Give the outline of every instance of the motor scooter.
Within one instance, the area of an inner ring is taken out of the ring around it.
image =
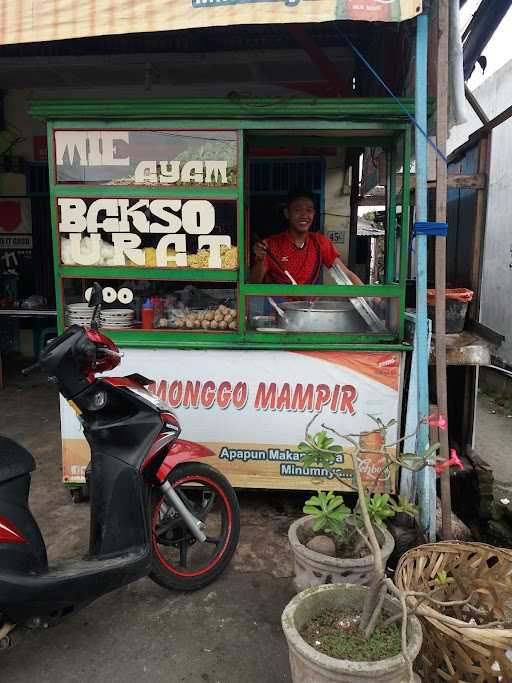
[[[189,591],[206,586],[225,570],[233,555],[238,541],[240,517],[236,494],[224,475],[200,460],[214,454],[199,444],[180,439],[180,424],[168,404],[146,389],[153,382],[137,374],[121,377],[97,377],[101,373],[111,371],[120,363],[122,355],[116,345],[98,329],[102,292],[100,284],[94,283],[89,304],[94,307],[90,329],[73,325],[46,346],[37,363],[22,372],[45,371],[57,384],[60,392],[77,413],[91,452],[91,461],[86,473],[90,499],[90,539],[88,553],[81,559],[73,559],[49,568],[44,540],[28,505],[31,472],[35,470],[34,458],[26,449],[11,439],[0,437],[0,646],[9,645],[8,633],[16,624],[34,628],[53,625],[108,592],[147,576],[165,588]]]

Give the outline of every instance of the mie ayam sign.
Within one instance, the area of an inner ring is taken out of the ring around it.
[[[57,200],[60,217],[58,228],[60,233],[68,233],[73,261],[80,265],[93,265],[99,262],[102,242],[101,232],[109,235],[115,250],[110,264],[124,266],[126,258],[138,266],[146,266],[141,234],[162,235],[156,246],[156,267],[172,266],[187,267],[187,236],[196,235],[198,249],[207,248],[210,254],[208,268],[221,268],[221,246],[231,247],[231,237],[227,235],[210,235],[216,225],[215,206],[211,201],[200,199],[158,199],[100,198],[87,203],[84,199],[61,197]],[[73,162],[77,156],[81,167],[131,167],[129,140],[129,131],[94,131],[59,131],[55,141],[57,168],[64,165],[66,156]],[[176,183],[197,184],[212,182],[220,185],[228,183],[228,160],[144,160],[137,163],[134,170],[133,184],[153,184],[171,185]],[[84,237],[90,238],[90,248],[86,251],[81,248]],[[124,152],[120,152],[119,143],[123,143]]]

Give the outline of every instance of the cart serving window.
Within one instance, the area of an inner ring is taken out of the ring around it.
[[[403,341],[408,234],[407,190],[410,148],[409,129],[396,112],[378,117],[369,105],[366,120],[331,117],[298,120],[292,113],[273,110],[272,120],[243,110],[245,116],[207,120],[160,119],[124,121],[65,120],[49,122],[51,188],[56,270],[60,295],[59,326],[84,320],[83,302],[94,279],[102,283],[104,298],[103,324],[123,346],[250,348],[338,347],[348,345],[398,345]],[[351,159],[376,150],[385,150],[388,200],[385,229],[371,247],[357,233],[357,178],[351,178]],[[404,196],[401,225],[397,231],[396,170],[402,168]],[[315,115],[323,112],[319,101]]]

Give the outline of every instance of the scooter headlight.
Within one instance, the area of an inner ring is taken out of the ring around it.
[[[162,412],[161,416],[163,423],[163,428],[165,432],[177,436],[181,433],[181,428],[178,420],[174,414],[169,412]]]
[[[92,412],[100,410],[106,406],[108,398],[106,391],[100,389],[100,390],[90,393],[82,399],[82,404],[85,409]]]

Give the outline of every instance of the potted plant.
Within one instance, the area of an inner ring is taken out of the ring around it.
[[[289,648],[293,683],[355,682],[372,680],[385,682],[414,681],[413,662],[420,649],[422,637],[419,620],[407,605],[408,592],[399,590],[385,573],[385,563],[371,500],[382,500],[371,496],[363,481],[360,469],[361,443],[360,434],[343,435],[324,425],[322,432],[312,435],[308,431],[315,418],[307,425],[305,442],[299,446],[304,454],[304,462],[318,465],[327,469],[339,480],[335,467],[341,446],[335,444],[329,432],[351,445],[354,468],[354,483],[358,495],[357,512],[361,524],[357,532],[369,549],[373,568],[370,585],[330,584],[306,589],[293,598],[283,612],[282,624]],[[418,471],[428,466],[435,467],[438,472],[452,465],[463,467],[456,454],[452,452],[449,460],[439,462],[437,455],[439,444],[434,444],[422,454],[407,453],[397,456],[391,455],[390,448],[412,435],[408,435],[393,444],[386,444],[386,425],[381,424],[382,439],[379,450],[383,460],[383,470],[393,465]],[[415,594],[416,603],[441,602],[434,591]],[[342,507],[337,501],[333,506],[333,496],[327,494],[321,502],[335,512]],[[445,428],[447,422],[440,416],[431,416],[428,420],[430,424]],[[340,519],[349,517],[342,509],[329,523],[329,528],[337,526]],[[393,504],[388,499],[384,508],[403,507],[412,512],[403,500]],[[376,481],[381,478],[377,472]]]
[[[286,607],[282,616],[282,625],[289,649],[290,664],[293,683],[355,683],[362,681],[385,683],[403,683],[420,680],[408,671],[420,651],[422,640],[422,630],[418,618],[412,615],[407,618],[405,639],[402,638],[401,630],[395,622],[386,624],[401,607],[397,600],[387,595],[382,602],[383,621],[369,639],[361,631],[360,621],[361,605],[367,602],[369,588],[353,584],[331,584],[307,589],[293,598]],[[343,632],[343,637],[338,637],[336,632]]]
[[[297,592],[309,587],[333,583],[349,583],[370,585],[374,577],[374,563],[372,554],[361,531],[364,525],[358,507],[353,511],[345,504],[342,496],[336,495],[331,491],[326,492],[318,491],[316,495],[309,498],[302,509],[306,515],[293,522],[289,529],[288,536],[294,560],[295,575],[294,582]],[[393,516],[400,511],[414,514],[412,505],[404,505],[392,499],[388,493],[370,495],[367,502],[369,513],[381,549],[382,559],[385,564],[394,549],[394,539],[385,526],[385,520]]]
[[[349,583],[370,585],[375,577],[375,564],[371,547],[366,538],[360,500],[353,511],[344,503],[343,497],[330,492],[319,492],[307,500],[302,511],[307,515],[297,520],[290,526],[288,536],[294,559],[295,575],[294,583],[297,590],[329,583]],[[417,508],[403,497],[394,500],[389,493],[382,492],[385,483],[389,481],[390,473],[386,458],[386,432],[395,421],[384,424],[379,418],[368,416],[376,422],[377,429],[359,434],[353,439],[357,444],[357,450],[352,456],[357,463],[362,485],[366,491],[365,496],[366,509],[380,547],[382,561],[385,565],[394,548],[394,539],[386,528],[386,522],[400,511],[414,517]],[[325,429],[313,436],[308,433],[311,422],[306,429],[305,441],[299,445],[304,466],[308,467],[319,462],[336,476],[336,462],[343,451],[343,446],[335,444]],[[357,493],[357,487],[350,485]]]

